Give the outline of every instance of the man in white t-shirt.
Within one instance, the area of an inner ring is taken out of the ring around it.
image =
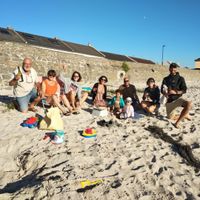
[[[12,76],[12,78],[9,83],[10,86],[13,86],[13,90],[14,94],[16,97],[17,102],[19,106],[19,110],[24,113],[25,113],[29,110],[32,111],[36,111],[36,108],[35,110],[34,106],[37,102],[37,94],[36,83],[38,82],[38,78],[37,73],[32,67],[32,62],[30,58],[25,58],[23,61],[22,67],[17,67],[13,73]]]

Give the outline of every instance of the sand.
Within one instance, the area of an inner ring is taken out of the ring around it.
[[[196,84],[191,84],[185,97],[193,101],[193,107],[190,112],[191,116],[191,121],[186,120],[181,123],[181,129],[176,129],[172,126],[172,122],[166,118],[165,107],[160,107],[161,116],[157,118],[155,117],[145,116],[136,120],[121,120],[113,119],[113,124],[109,127],[103,127],[96,123],[103,119],[99,117],[94,117],[91,113],[91,106],[86,103],[84,108],[79,115],[66,116],[62,118],[64,122],[65,140],[62,144],[58,145],[53,144],[47,140],[43,140],[44,134],[51,131],[42,131],[35,128],[31,129],[19,126],[27,117],[34,116],[34,113],[30,112],[26,114],[22,114],[15,110],[7,109],[5,103],[1,103],[0,108],[0,117],[1,121],[0,132],[1,137],[0,142],[0,199],[17,199],[21,200],[30,199],[66,199],[79,200],[83,199],[90,200],[103,199],[114,200],[118,199],[129,200],[135,199],[144,200],[148,200],[161,199],[166,200],[181,199],[200,199],[200,170],[188,164],[173,147],[172,145],[158,138],[155,138],[146,128],[151,125],[161,127],[165,133],[181,143],[191,145],[195,158],[200,158],[200,139],[199,135],[200,123],[200,100],[199,95],[200,83]],[[102,180],[103,182],[98,185],[83,192],[79,191],[81,187],[80,182],[87,179],[92,180]],[[80,135],[81,131],[87,127],[92,127],[97,129],[97,137],[88,139],[84,138]],[[1,95],[11,95],[10,91],[2,90]],[[42,108],[39,108],[39,114],[44,115]],[[113,118],[109,117],[103,118],[108,121]],[[6,97],[3,101],[7,101]]]

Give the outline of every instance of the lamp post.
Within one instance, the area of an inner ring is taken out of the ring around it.
[[[164,52],[165,45],[162,45],[162,67],[163,65]]]

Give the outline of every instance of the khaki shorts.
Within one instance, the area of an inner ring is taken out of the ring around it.
[[[175,114],[174,111],[177,107],[181,107],[185,106],[188,101],[182,98],[178,98],[178,99],[170,103],[166,103],[166,107],[167,117],[170,118]]]

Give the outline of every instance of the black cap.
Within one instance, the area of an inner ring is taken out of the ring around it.
[[[175,63],[171,63],[169,67],[170,68],[178,68],[179,66]]]

